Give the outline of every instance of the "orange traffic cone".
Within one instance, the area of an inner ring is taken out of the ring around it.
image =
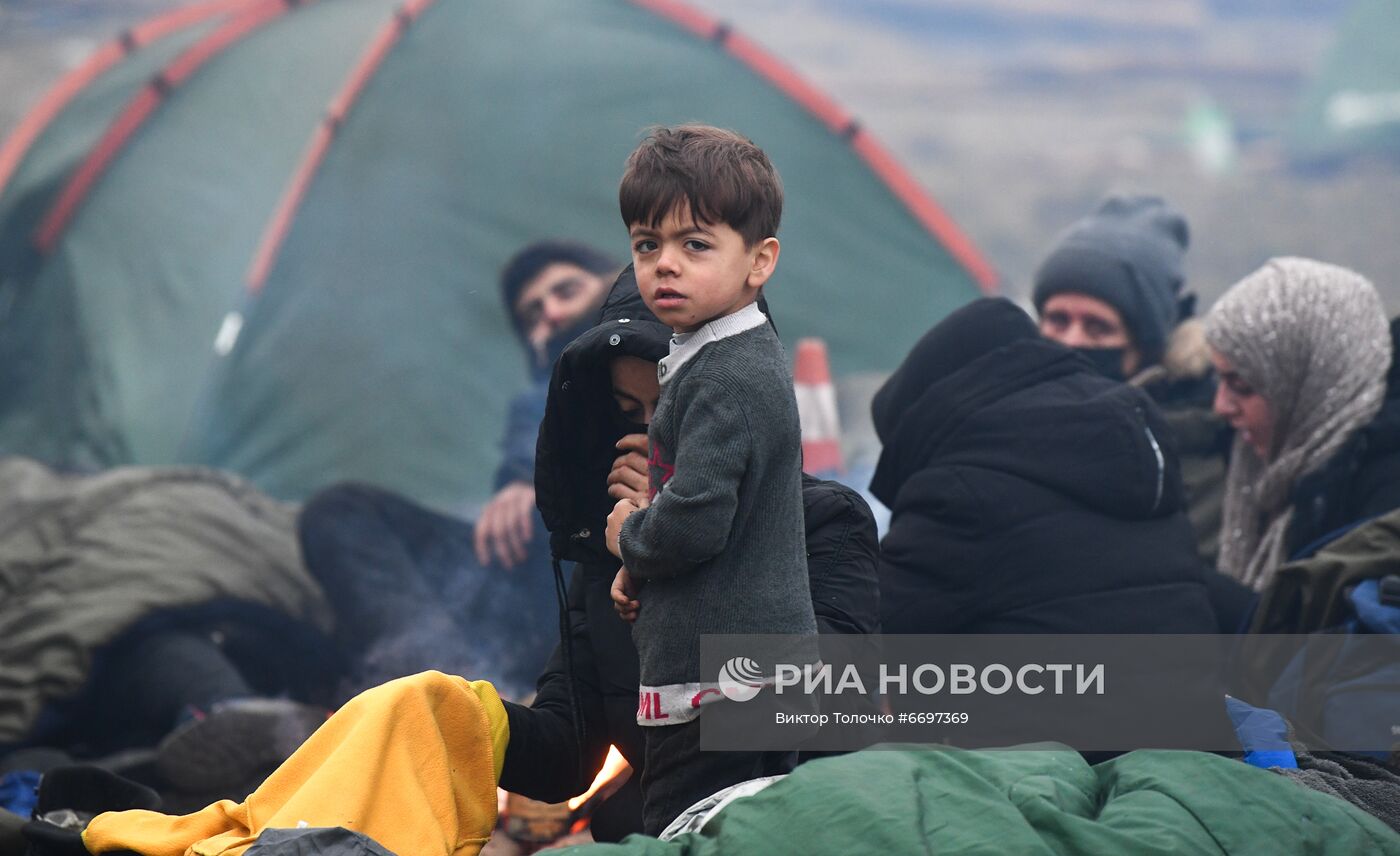
[[[797,342],[794,369],[794,388],[801,428],[804,470],[811,474],[844,472],[844,463],[840,445],[840,431],[835,392],[825,343],[819,338],[806,338]]]

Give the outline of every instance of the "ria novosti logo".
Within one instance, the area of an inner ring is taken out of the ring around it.
[[[733,657],[721,667],[718,680],[719,688],[724,697],[734,702],[743,702],[754,698],[768,682],[764,680],[761,669],[755,661],[746,657]]]

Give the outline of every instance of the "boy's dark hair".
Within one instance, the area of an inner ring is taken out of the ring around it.
[[[516,314],[515,304],[524,288],[548,266],[556,263],[571,264],[597,276],[607,276],[617,271],[620,266],[612,258],[588,245],[571,241],[549,239],[531,243],[520,249],[504,266],[500,275],[500,287],[507,312],[518,335],[523,335],[520,321]]]
[[[766,237],[777,236],[784,201],[781,180],[765,153],[748,139],[732,131],[705,125],[688,124],[672,127],[654,127],[628,158],[618,191],[622,218],[628,228],[640,222],[654,229],[678,204],[688,204],[696,223],[725,223],[741,235],[749,248]]]

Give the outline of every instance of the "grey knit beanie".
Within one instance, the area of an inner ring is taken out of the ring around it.
[[[1032,296],[1037,312],[1051,296],[1061,293],[1081,293],[1103,301],[1118,310],[1146,367],[1161,360],[1167,339],[1178,320],[1178,301],[1183,283],[1182,260],[1190,240],[1186,220],[1159,197],[1143,195],[1114,195],[1103,201],[1095,212],[1072,225],[1036,272]]]
[[[1302,258],[1275,258],[1230,288],[1211,309],[1205,320],[1206,341],[1268,402],[1274,418],[1274,450],[1270,460],[1263,460],[1237,437],[1227,479],[1219,569],[1258,589],[1265,587],[1283,560],[1293,490],[1300,478],[1322,466],[1356,431],[1372,420],[1382,404],[1391,357],[1391,341],[1384,306],[1372,282],[1347,268]]]

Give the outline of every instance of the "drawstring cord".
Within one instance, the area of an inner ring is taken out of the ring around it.
[[[571,715],[577,744],[576,763],[579,781],[584,783],[591,782],[584,769],[586,730],[578,697],[577,678],[573,663],[573,648],[572,629],[570,624],[567,591],[559,558],[553,555],[552,562],[560,619],[560,630],[565,669],[568,675],[568,685]]]

